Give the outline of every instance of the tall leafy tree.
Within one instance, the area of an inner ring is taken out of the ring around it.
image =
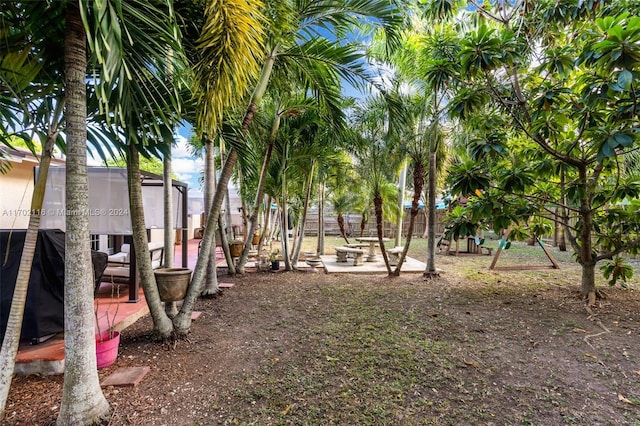
[[[439,160],[438,154],[443,154],[445,121],[450,98],[457,88],[459,65],[458,61],[459,45],[457,37],[450,27],[443,25],[437,25],[425,31],[425,36],[417,41],[417,45],[412,45],[409,40],[409,52],[416,52],[417,64],[413,69],[418,71],[408,73],[421,89],[422,98],[425,102],[421,109],[421,119],[417,122],[421,129],[419,139],[425,145],[413,143],[409,145],[411,155],[414,160],[414,186],[420,186],[420,179],[422,174],[420,161],[423,157],[422,145],[428,147],[428,170],[427,201],[426,205],[428,210],[427,237],[427,265],[425,271],[425,276],[432,276],[436,274],[435,261],[436,239],[436,207],[437,175]],[[413,219],[417,214],[418,195],[414,187],[414,195],[411,214]],[[440,13],[434,13],[431,18],[437,18]]]
[[[65,242],[65,287],[64,291],[65,317],[65,370],[62,400],[56,424],[99,424],[109,417],[111,408],[101,390],[96,367],[95,338],[93,327],[93,273],[85,266],[91,263],[88,217],[84,212],[88,211],[88,186],[86,140],[86,77],[87,37],[80,7],[77,3],[71,3],[66,7],[65,52],[65,88],[67,100],[66,109],[67,156],[66,167],[66,208],[67,212]]]
[[[359,83],[358,77],[366,74],[365,69],[359,61],[361,57],[355,44],[342,45],[327,39],[326,34],[342,35],[361,20],[377,20],[389,34],[390,45],[398,39],[393,36],[402,22],[402,17],[395,4],[385,1],[320,1],[296,0],[290,1],[269,3],[265,13],[268,17],[263,66],[241,122],[243,133],[250,127],[270,80],[274,66],[296,76],[296,80],[304,82],[307,87],[318,93],[321,98],[330,99],[321,94],[327,91],[334,92],[333,79],[328,86],[321,75],[338,75],[355,84]],[[218,220],[222,203],[238,154],[235,149],[231,149],[222,169],[219,183],[205,230],[202,255],[208,257],[211,247],[211,237],[206,234]],[[194,271],[193,280],[198,284],[204,276],[204,262],[199,261]],[[209,130],[216,128],[213,122],[202,119],[202,128]],[[218,43],[224,39],[212,32],[211,40]],[[190,307],[193,299],[189,294],[183,307]],[[200,74],[206,77],[208,68],[203,67]],[[186,323],[190,321],[185,312],[182,322]],[[214,114],[205,117],[220,117]]]
[[[317,254],[324,254],[324,205],[326,200],[332,206],[334,211],[342,220],[338,219],[339,226],[345,226],[344,219],[344,214],[350,211],[355,212],[358,208],[363,194],[359,192],[348,191],[360,183],[357,178],[353,165],[353,160],[347,149],[346,145],[336,150],[332,156],[326,156],[329,160],[320,163],[318,169],[318,231]],[[338,139],[349,140],[350,131],[346,130]],[[343,236],[347,236],[346,227],[340,229]],[[327,135],[334,141],[333,135]],[[343,197],[343,193],[349,193]]]
[[[256,226],[264,195],[264,190],[268,173],[269,165],[274,149],[275,144],[283,117],[285,117],[290,114],[297,114],[301,106],[294,101],[293,105],[283,106],[278,98],[268,111],[272,112],[273,117],[270,126],[265,126],[268,130],[264,136],[266,139],[266,150],[258,149],[256,150],[264,155],[252,156],[247,155],[243,158],[246,160],[252,158],[256,160],[261,160],[260,170],[255,191],[255,196],[252,205],[252,209],[248,220],[246,242],[241,258],[238,263],[237,272],[243,275],[245,266],[248,257],[250,246],[249,242],[252,236],[252,231]],[[257,132],[254,132],[254,139],[260,140],[263,136]],[[244,162],[243,170],[247,171],[250,167]]]
[[[403,159],[402,154],[398,155],[398,135],[391,131],[393,121],[390,117],[393,110],[383,95],[369,97],[362,104],[357,104],[351,117],[354,129],[353,136],[356,140],[356,151],[357,167],[363,180],[365,187],[373,202],[373,207],[376,220],[376,226],[378,241],[388,273],[392,274],[383,239],[384,237],[383,226],[385,218],[389,220],[394,220],[398,213],[397,204],[391,200],[397,197],[395,186],[391,182],[395,181],[396,172]]]
[[[607,2],[594,0],[586,2],[527,2],[484,4],[472,12],[477,19],[472,29],[465,34],[461,49],[462,75],[469,86],[455,101],[462,111],[479,110],[470,106],[474,93],[481,93],[490,100],[483,110],[505,118],[499,121],[507,124],[498,143],[510,150],[498,167],[465,168],[466,178],[459,173],[454,180],[456,189],[496,189],[529,201],[529,206],[523,206],[521,201],[511,204],[511,214],[504,212],[510,204],[503,204],[499,213],[487,207],[483,210],[492,215],[495,229],[506,228],[509,223],[504,220],[518,211],[539,214],[551,206],[560,207],[563,228],[582,268],[581,294],[592,304],[596,301],[595,264],[627,251],[635,252],[640,242],[637,224],[630,210],[620,203],[625,198],[636,198],[639,189],[636,179],[624,177],[618,166],[623,155],[637,148],[637,86],[640,28],[637,7],[631,2]],[[527,141],[543,154],[543,160],[532,164],[522,158],[523,148],[530,146]],[[552,200],[537,196],[541,191],[540,182],[554,182],[559,191]],[[492,143],[485,143],[483,150],[491,150]],[[489,206],[489,197],[479,197]],[[482,174],[489,178],[478,179]]]
[[[100,104],[91,101],[89,111],[100,106],[98,113],[92,116],[92,120],[103,125],[103,131],[118,126],[127,136],[135,137],[137,129],[146,128],[146,135],[158,135],[166,126],[160,122],[170,122],[163,113],[168,110],[157,108],[156,116],[160,121],[148,121],[148,116],[139,112],[176,99],[171,96],[157,96],[158,91],[149,91],[149,86],[139,85],[147,80],[147,71],[156,72],[151,59],[148,40],[163,31],[170,39],[176,31],[165,31],[164,24],[156,25],[156,20],[170,10],[168,5],[133,2],[112,2],[55,2],[42,9],[39,4],[31,13],[26,12],[30,3],[22,4],[24,15],[34,24],[29,27],[34,41],[45,31],[60,30],[59,37],[46,37],[51,46],[65,38],[65,56],[57,55],[65,65],[64,70],[52,67],[53,73],[64,86],[66,99],[67,171],[67,225],[65,279],[65,342],[66,364],[62,403],[58,419],[59,424],[91,424],[103,422],[111,411],[101,392],[95,366],[95,350],[93,324],[93,277],[85,267],[90,261],[89,233],[86,213],[87,204],[86,142],[98,134],[94,131],[87,132],[86,80],[88,52],[92,52],[92,75],[98,77],[89,81],[95,89],[90,91],[90,99],[100,99]],[[61,26],[47,26],[43,31],[37,20],[43,14],[64,16]],[[138,50],[136,54],[131,54],[132,45]],[[62,46],[58,43],[57,53]]]
[[[224,111],[238,103],[250,83],[255,77],[259,64],[257,54],[262,51],[263,7],[260,1],[232,0],[221,0],[207,3],[204,13],[204,23],[196,44],[197,52],[190,60],[196,59],[194,66],[194,90],[199,106],[196,113],[196,128],[210,137],[216,134],[221,126]],[[227,190],[227,185],[238,154],[233,149],[228,153],[227,162],[231,166],[223,168],[212,203],[212,207],[207,213],[207,219],[200,252],[187,294],[178,314],[174,317],[169,328],[165,328],[159,333],[159,337],[184,336],[189,332],[191,321],[191,314],[195,300],[201,294],[203,281],[209,264],[209,259],[215,240],[215,231],[218,226],[219,212]]]
[[[138,154],[160,156],[171,148],[165,141],[172,141],[173,126],[180,110],[180,99],[174,75],[184,69],[181,47],[174,14],[170,2],[152,3],[141,1],[136,2],[96,2],[88,4],[84,17],[91,32],[87,34],[90,50],[94,55],[101,78],[95,80],[94,105],[101,113],[94,118],[102,124],[103,131],[111,133],[111,141],[127,158],[127,166],[134,246],[138,254],[138,267],[144,292],[154,321],[154,330],[172,330],[171,322],[162,308],[147,252],[148,246],[142,203]]]
[[[53,55],[50,48],[53,39],[60,42],[64,20],[42,32],[34,33],[31,22],[23,18],[30,12],[43,13],[32,9],[34,5],[21,5],[12,3],[3,8],[3,17],[0,21],[3,47],[0,51],[0,121],[3,127],[0,131],[0,143],[10,146],[17,141],[25,144],[39,160],[39,171],[31,198],[29,222],[27,229],[9,315],[0,353],[0,420],[4,415],[4,410],[13,374],[18,348],[32,262],[34,257],[48,170],[53,154],[54,144],[62,145],[60,131],[63,126],[64,93],[59,75],[63,63],[59,55]],[[40,152],[32,139],[36,135],[43,143]],[[0,164],[0,173],[4,171]],[[58,16],[62,17],[59,9]]]

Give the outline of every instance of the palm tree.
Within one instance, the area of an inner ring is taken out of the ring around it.
[[[425,169],[424,167],[429,149],[429,132],[424,130],[425,124],[424,109],[421,103],[422,98],[418,96],[413,99],[405,100],[409,103],[403,107],[403,118],[406,123],[401,138],[404,142],[404,147],[412,166],[412,178],[413,193],[410,210],[410,219],[404,248],[399,257],[398,262],[394,271],[394,275],[399,275],[403,263],[406,257],[413,235],[414,224],[419,211],[419,202],[424,186]],[[435,189],[428,194],[435,196]],[[432,129],[431,125],[426,129]],[[433,225],[430,230],[436,228]]]
[[[56,424],[99,424],[109,417],[111,409],[101,390],[96,367],[95,342],[93,327],[93,300],[92,286],[88,284],[93,282],[92,271],[85,266],[91,263],[88,222],[88,217],[82,213],[88,210],[88,188],[86,154],[86,76],[87,37],[79,5],[71,2],[66,8],[65,53],[67,159],[66,164],[66,208],[68,213],[66,218],[65,255],[65,287],[64,291],[65,317],[65,370],[62,400]]]
[[[176,49],[170,8],[139,1],[125,4],[106,2],[90,3],[88,9],[81,11],[75,3],[53,3],[44,8],[36,4],[32,9],[29,2],[19,4],[21,17],[27,17],[34,24],[28,26],[34,41],[44,34],[49,47],[55,50],[59,62],[65,64],[66,121],[68,162],[67,177],[67,213],[67,233],[65,303],[65,326],[66,364],[63,396],[58,423],[91,424],[102,421],[110,412],[109,406],[101,392],[95,367],[95,349],[93,331],[93,297],[89,289],[93,287],[93,277],[87,273],[86,266],[90,255],[85,211],[87,206],[86,139],[93,140],[98,133],[92,131],[87,134],[86,81],[87,38],[93,55],[96,79],[90,82],[98,87],[89,93],[93,96],[90,111],[101,102],[101,110],[91,118],[108,129],[119,125],[131,140],[145,142],[148,137],[169,133],[172,120],[165,111],[180,109],[174,97],[166,94],[166,84],[156,84],[156,89],[146,83],[160,75],[158,65],[164,58],[165,45]],[[56,21],[61,25],[38,26],[38,18],[43,22],[45,13],[47,22],[53,16],[66,16]],[[55,43],[64,35],[65,57],[59,55],[60,45]],[[148,121],[149,115],[140,112],[154,109],[156,121]],[[51,75],[57,78],[64,74],[53,66]],[[107,146],[98,148],[99,153],[111,149]],[[146,129],[141,138],[136,132],[142,128]],[[63,102],[53,105],[62,109]],[[126,41],[119,37],[127,33]],[[51,105],[47,100],[41,105]],[[92,31],[85,34],[85,28]]]
[[[249,230],[254,228],[264,194],[264,188],[270,161],[281,124],[284,123],[284,135],[280,140],[289,142],[289,146],[283,149],[287,156],[287,163],[286,170],[292,173],[291,182],[306,182],[305,185],[296,185],[304,191],[304,196],[300,195],[303,206],[298,229],[298,241],[295,245],[292,255],[292,265],[295,266],[300,251],[304,227],[304,220],[307,211],[317,165],[332,158],[331,151],[335,149],[339,140],[335,137],[345,126],[344,116],[340,110],[336,109],[325,110],[319,103],[320,99],[313,99],[295,94],[301,90],[292,86],[293,94],[287,95],[282,92],[272,95],[275,101],[274,110],[274,117],[267,137],[267,144],[266,153],[260,150],[258,158],[262,159],[262,165],[257,187],[257,192],[253,203],[254,209],[249,219]],[[248,253],[249,244],[246,244],[243,256],[239,261],[238,272],[242,273],[241,268]],[[339,103],[339,99],[330,99],[331,104]],[[333,138],[326,137],[327,134],[333,134]],[[334,96],[339,96],[339,92],[335,92]]]
[[[295,107],[282,109],[279,103],[274,104],[275,109],[273,119],[270,130],[267,136],[266,150],[262,159],[262,164],[260,169],[252,212],[248,220],[246,240],[245,246],[242,255],[239,260],[236,271],[240,274],[244,274],[244,266],[248,258],[250,246],[249,242],[252,237],[252,231],[256,225],[262,202],[264,195],[264,190],[267,174],[269,164],[280,125],[282,117],[297,110]]]
[[[175,121],[172,111],[179,110],[179,104],[163,81],[166,77],[166,67],[160,66],[166,61],[166,51],[180,52],[180,47],[175,38],[174,23],[170,8],[144,2],[122,4],[116,15],[109,14],[110,4],[94,2],[86,15],[72,4],[67,7],[67,24],[71,25],[66,52],[77,55],[66,58],[68,99],[75,96],[84,98],[84,91],[74,92],[85,85],[85,62],[77,62],[86,56],[85,42],[88,38],[90,49],[96,56],[101,77],[97,82],[98,88],[94,93],[99,94],[106,127],[121,130],[129,141],[130,153],[135,154],[131,164],[137,160],[135,144],[143,145],[171,134],[172,125]],[[66,350],[67,364],[63,396],[58,423],[63,424],[77,423],[90,424],[100,421],[108,414],[108,404],[102,404],[102,395],[95,370],[95,350],[92,327],[80,326],[93,323],[93,300],[86,282],[92,282],[92,277],[76,271],[84,270],[89,252],[87,223],[73,215],[67,215],[67,234],[65,304]],[[86,111],[81,102],[67,111],[67,131],[79,131],[68,137],[68,153],[73,153],[73,158],[67,169],[67,203],[71,203],[71,211],[86,211],[86,153],[85,149],[86,131],[77,123],[84,123]],[[137,221],[136,193],[132,189],[132,218],[135,246],[148,247],[138,236],[140,227]],[[139,169],[133,167],[128,173],[131,182],[130,188],[139,190]],[[85,35],[82,19],[84,14],[94,32]],[[141,262],[150,261],[149,256],[140,256]],[[119,38],[122,34],[129,34],[127,41]],[[155,146],[149,145],[148,151],[157,152]],[[135,73],[136,79],[128,78]]]
[[[389,117],[390,110],[384,96],[378,96],[369,98],[356,107],[353,117],[355,129],[359,133],[356,137],[361,139],[364,143],[360,142],[356,155],[358,160],[362,178],[373,201],[378,241],[388,273],[392,274],[383,240],[384,236],[383,227],[384,218],[394,218],[398,215],[397,204],[387,201],[397,197],[396,189],[392,183],[396,171],[402,160],[401,156],[396,155],[398,146],[397,139],[389,130],[393,121]]]
[[[347,153],[350,131],[346,129],[337,136],[332,134],[326,136],[332,140],[325,145],[329,148],[334,144],[338,143],[345,146],[335,148],[330,155],[323,155],[323,161],[319,164],[318,171],[318,230],[317,253],[321,255],[324,254],[324,208],[325,200],[329,200],[333,204],[336,212],[342,211],[342,214],[356,210],[360,200],[362,193],[356,192],[352,192],[353,199],[348,202],[337,202],[331,201],[332,195],[337,193],[346,188],[355,188],[359,184],[353,165],[353,158]],[[325,192],[330,195],[324,196]],[[344,232],[346,236],[346,228]]]
[[[48,57],[44,44],[47,35],[35,36],[24,27],[24,16],[27,12],[12,2],[3,13],[2,28],[0,33],[4,35],[0,63],[0,85],[1,89],[0,108],[3,128],[0,132],[0,143],[10,144],[15,139],[23,141],[36,157],[40,156],[39,169],[31,200],[29,221],[17,276],[5,333],[0,354],[0,420],[4,415],[4,410],[15,366],[15,360],[18,349],[28,285],[30,279],[31,267],[35,252],[46,181],[55,143],[60,141],[59,136],[63,118],[64,94],[59,83],[48,73],[53,69],[58,69],[62,64],[59,58],[53,59]],[[32,136],[37,135],[44,141],[41,153],[37,152]]]
[[[345,228],[344,214],[353,211],[356,203],[356,197],[358,196],[351,191],[352,186],[346,187],[339,187],[329,193],[331,194],[327,197],[333,211],[337,216],[337,220],[341,235],[347,244],[349,243],[346,227]]]
[[[138,266],[141,282],[154,324],[154,335],[162,340],[188,333],[192,304],[184,303],[177,315],[170,319],[162,307],[149,259],[144,253],[148,247],[139,182],[139,154],[156,155],[168,151],[168,146],[159,143],[158,131],[170,140],[172,127],[176,120],[171,111],[179,111],[180,106],[173,94],[162,93],[155,96],[154,102],[144,104],[132,102],[123,108],[121,123],[128,123],[122,128],[128,130],[128,145],[124,148],[127,158],[130,202],[134,242],[140,254]],[[215,69],[220,73],[215,80],[225,82],[241,92],[251,73],[239,73],[237,63],[243,63],[242,69],[249,69],[257,41],[252,37],[257,34],[252,30],[244,32],[236,31],[247,26],[259,30],[259,16],[250,9],[245,1],[234,2],[210,2],[206,9],[198,9],[199,3],[179,2],[176,7],[182,12],[200,10],[200,15],[195,22],[202,23],[202,27],[193,27],[194,20],[183,19],[183,27],[190,36],[202,30],[202,37],[198,42],[202,52],[196,55],[193,50],[186,51],[190,61],[218,60]],[[179,67],[183,60],[181,45],[162,37],[154,39],[145,39],[142,48],[152,47],[161,56],[145,62],[155,68],[139,76],[138,83],[142,82],[150,93],[157,93],[172,86],[159,84],[154,79],[155,75],[183,75],[185,69]],[[215,84],[204,84],[197,78],[194,91],[207,98],[216,89]],[[226,31],[227,35],[223,38],[231,44],[220,50],[211,49],[209,37],[215,37]],[[207,106],[215,101],[219,105],[230,105],[233,101],[228,90],[223,96],[213,95],[214,100],[209,99]],[[173,67],[167,73],[166,58],[162,53],[170,50],[174,58]],[[207,263],[210,250],[205,237],[200,257]],[[201,280],[189,290],[194,294],[201,291]],[[221,21],[217,19],[219,12],[227,14],[228,19]],[[138,110],[136,105],[149,105],[147,110]],[[175,25],[170,15],[166,25]],[[153,35],[156,28],[149,28],[147,33]],[[218,223],[214,222],[209,229],[214,231]],[[202,110],[189,109],[196,115]],[[118,80],[128,83],[126,76]],[[191,46],[197,42],[190,38]],[[134,62],[134,57],[124,55]]]
[[[287,164],[286,169],[290,175],[289,180],[292,184],[288,186],[289,192],[294,191],[292,198],[296,200],[299,208],[291,210],[298,213],[291,222],[295,224],[297,235],[291,257],[292,266],[295,267],[299,256],[304,235],[304,228],[314,181],[319,167],[335,159],[335,151],[341,142],[339,136],[345,129],[345,123],[343,114],[331,115],[332,111],[325,111],[318,105],[308,108],[296,116],[292,116],[287,119],[284,141],[289,146],[284,151],[287,156],[283,161]]]
[[[424,176],[428,176],[428,194],[426,207],[428,212],[427,239],[427,265],[424,276],[435,276],[435,238],[437,173],[439,161],[437,153],[442,152],[443,142],[442,122],[445,118],[444,114],[451,94],[456,88],[457,78],[459,44],[454,31],[446,25],[431,25],[445,12],[451,8],[450,2],[428,2],[426,16],[432,19],[429,24],[418,19],[412,21],[413,27],[408,31],[402,47],[391,59],[396,66],[401,77],[417,88],[419,95],[416,99],[420,101],[412,111],[409,128],[414,129],[408,139],[408,151],[413,160],[414,174],[414,193],[411,211],[411,228],[418,211],[418,204],[424,181]],[[405,244],[405,249],[400,258],[399,267],[409,247]],[[426,158],[428,166],[428,173],[423,172]]]
[[[0,366],[0,419],[4,418],[4,411],[14,369],[16,356],[18,350],[28,286],[31,272],[33,259],[35,254],[42,207],[48,170],[53,154],[53,147],[58,131],[57,123],[54,121],[48,132],[41,156],[38,176],[35,183],[31,203],[31,212],[20,261],[19,271],[17,276],[5,333],[0,352],[0,358],[2,362]]]
[[[357,85],[359,81],[357,77],[366,75],[365,69],[359,60],[361,56],[354,44],[341,45],[330,41],[321,34],[325,30],[332,27],[336,34],[351,27],[361,19],[377,19],[388,34],[389,44],[397,41],[397,31],[402,22],[402,17],[395,5],[384,1],[355,1],[331,2],[275,2],[268,6],[274,17],[267,29],[267,48],[262,69],[241,122],[243,134],[250,127],[267,88],[277,59],[278,63],[276,69],[287,73],[317,92],[324,99],[331,99],[322,94],[335,92],[332,78],[328,87],[323,76],[336,74]],[[211,232],[218,219],[224,197],[238,154],[235,149],[230,149],[221,173],[213,204],[209,212],[202,243],[203,249],[193,272],[192,287],[198,287],[204,276],[206,258],[210,254],[212,238],[207,232]],[[212,105],[205,110],[214,114],[201,114],[202,129],[214,131],[222,110],[218,97],[203,97]],[[195,298],[195,292],[188,291],[183,307],[176,319],[180,329],[187,330],[190,323],[190,314]],[[204,60],[196,72],[200,81],[213,81],[219,67],[212,67]],[[213,30],[207,43],[210,47],[221,46],[226,39]],[[229,92],[234,85],[223,85],[218,89]],[[250,25],[243,23],[238,28],[255,31]],[[235,67],[242,70],[246,67]],[[220,50],[212,47],[212,51]]]

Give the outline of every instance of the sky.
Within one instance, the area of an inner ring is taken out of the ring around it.
[[[203,170],[204,162],[201,158],[194,158],[189,152],[187,148],[187,141],[191,136],[191,126],[187,123],[184,123],[176,129],[177,137],[176,135],[177,146],[172,149],[172,165],[174,173],[180,181],[188,183],[190,192],[196,191],[201,192],[200,185],[197,181]],[[369,64],[376,75],[373,80],[378,84],[390,86],[390,82],[393,70],[381,64]],[[342,81],[342,92],[344,96],[358,99],[362,99],[368,95],[362,92],[351,85],[344,79]],[[327,30],[319,29],[319,32],[331,38]],[[370,89],[373,94],[377,93],[376,87],[371,86]],[[361,40],[364,44],[369,43],[365,40]]]
[[[172,168],[175,175],[178,180],[189,184],[189,192],[201,192],[200,185],[198,180],[204,169],[204,162],[202,157],[194,157],[190,152],[188,146],[188,140],[190,128],[180,127],[177,132],[175,145],[172,149]]]

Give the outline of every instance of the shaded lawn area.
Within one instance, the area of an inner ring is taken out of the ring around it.
[[[169,349],[148,341],[151,323],[147,317],[123,332],[120,356],[115,366],[99,371],[102,378],[119,367],[150,365],[152,370],[136,388],[105,388],[105,393],[116,410],[112,424],[206,425],[211,424],[401,424],[405,425],[516,424],[574,424],[585,425],[640,424],[640,298],[637,290],[607,289],[608,299],[589,312],[576,296],[578,268],[565,262],[560,271],[488,272],[489,256],[437,256],[437,262],[443,273],[439,279],[425,281],[420,274],[406,274],[393,280],[382,276],[312,274],[300,272],[251,274],[241,278],[220,277],[222,281],[236,283],[221,298],[198,301],[201,318],[194,324],[190,338]],[[15,378],[5,424],[45,424],[55,419],[61,393],[62,377]],[[510,251],[513,262],[532,259],[525,246],[521,260]]]

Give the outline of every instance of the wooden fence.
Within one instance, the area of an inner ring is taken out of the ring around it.
[[[361,214],[344,214],[345,228],[348,236],[359,236],[361,233]],[[340,235],[340,231],[336,215],[329,213],[325,213],[324,222],[325,235]],[[318,233],[318,227],[319,223],[317,210],[314,212],[309,212],[305,224],[305,236],[316,236]],[[422,209],[416,217],[414,225],[413,236],[420,237],[425,233],[427,217]],[[363,236],[376,236],[376,229],[375,216],[372,211],[368,222],[364,225]],[[436,218],[436,234],[439,235],[444,232],[443,220],[447,211],[442,210],[438,210]],[[384,237],[394,238],[396,231],[396,224],[389,222],[384,222],[383,227]],[[403,236],[407,235],[410,219],[410,211],[406,210],[403,219]]]

